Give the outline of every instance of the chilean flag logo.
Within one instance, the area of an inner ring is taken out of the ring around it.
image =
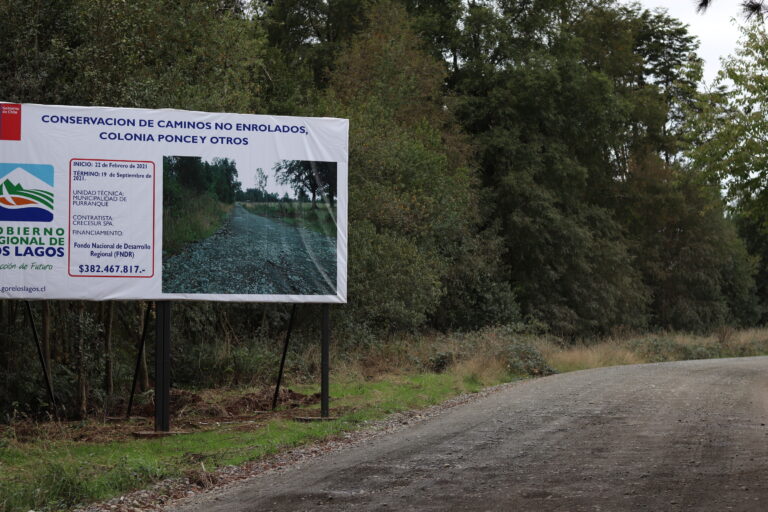
[[[18,141],[21,140],[21,114],[22,104],[0,103],[0,140]]]

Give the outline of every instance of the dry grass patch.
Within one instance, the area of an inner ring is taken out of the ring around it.
[[[688,333],[669,333],[665,332],[612,338],[596,341],[568,345],[551,338],[537,338],[533,345],[555,369],[562,372],[621,365],[710,358],[752,356],[768,354],[768,329],[762,328],[757,329],[739,330],[726,326],[722,327],[707,335],[700,335]]]
[[[453,365],[450,369],[450,373],[462,379],[466,382],[470,382],[475,383],[483,387],[495,385],[509,379],[509,373],[502,359],[497,356],[486,354],[479,355],[459,362]]]
[[[603,367],[634,364],[639,364],[645,362],[638,354],[634,352],[621,341],[612,339],[592,344],[581,344],[565,347],[561,347],[549,340],[540,339],[535,342],[535,346],[549,363],[553,367],[560,372],[564,372]]]

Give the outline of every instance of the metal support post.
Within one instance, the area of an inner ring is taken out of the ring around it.
[[[325,418],[329,417],[329,382],[330,360],[330,307],[327,303],[322,305],[322,319],[321,334],[322,338],[321,342],[322,346],[321,351],[321,417]]]
[[[171,319],[171,301],[158,301],[156,305],[156,327],[155,360],[155,431],[162,432],[170,432],[170,375]]]
[[[290,315],[289,322],[284,344],[275,390],[272,403],[272,411],[276,410],[282,378],[290,340],[296,307],[296,304],[293,304]]]

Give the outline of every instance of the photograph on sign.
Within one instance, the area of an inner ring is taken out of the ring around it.
[[[179,238],[176,231],[186,229],[182,223],[169,223],[164,226],[164,251],[162,289],[164,293],[315,295],[331,295],[336,293],[337,228],[334,202],[336,173],[336,163],[293,160],[278,161],[267,171],[260,167],[247,171],[233,161],[219,157],[207,163],[198,157],[169,156],[163,158],[164,218],[171,218],[174,206],[197,190],[206,189],[206,179],[215,183],[213,194],[231,217],[227,227],[202,240],[177,247],[171,243]],[[213,224],[222,210],[204,212]]]
[[[308,118],[159,110],[4,104],[14,126],[0,142],[0,298],[109,300],[114,299],[167,299],[282,302],[346,302],[348,120],[331,118]]]

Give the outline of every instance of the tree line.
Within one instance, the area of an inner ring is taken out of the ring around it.
[[[663,12],[611,0],[462,1],[458,0],[276,0],[266,3],[231,0],[143,0],[116,3],[105,0],[56,0],[40,3],[11,0],[0,4],[0,97],[8,101],[343,117],[350,118],[349,203],[349,304],[334,311],[339,343],[364,343],[392,333],[430,329],[467,330],[522,321],[571,339],[650,329],[706,331],[725,325],[743,327],[764,323],[768,285],[762,125],[761,53],[768,45],[763,26],[756,19],[744,34],[744,46],[725,68],[734,86],[704,87],[697,41],[682,23]],[[176,383],[236,383],[272,360],[266,341],[285,328],[287,310],[278,306],[187,303],[175,306]],[[125,383],[141,314],[131,303],[112,306],[114,325],[101,304],[57,302],[37,308],[50,339],[52,363],[72,402],[103,403],[106,339],[110,339],[109,357]],[[35,409],[45,396],[21,378],[34,364],[19,302],[1,302],[0,363],[6,370],[0,385],[0,410]],[[208,180],[204,164],[179,160],[169,163],[170,175],[186,188],[210,191],[224,202],[237,199],[236,173],[219,183]],[[194,174],[172,173],[181,164],[196,168]],[[304,324],[308,331],[313,318],[306,306]],[[723,182],[729,185],[726,201],[720,192]]]
[[[236,195],[237,200],[241,201],[262,202],[289,202],[293,201],[306,202],[311,202],[313,208],[317,208],[319,198],[333,208],[337,195],[337,162],[331,162],[296,160],[283,160],[274,164],[272,170],[276,184],[289,186],[293,190],[295,198],[291,198],[286,191],[281,197],[277,192],[268,192],[268,177],[262,168],[256,168],[256,186],[243,190],[238,188]]]
[[[225,158],[214,158],[211,162],[203,161],[201,157],[163,156],[163,194],[164,208],[172,208],[180,206],[180,202],[190,199],[183,196],[185,190],[195,196],[209,194],[219,201],[230,204],[234,202],[236,193],[241,187],[237,180],[238,172],[235,161]]]

